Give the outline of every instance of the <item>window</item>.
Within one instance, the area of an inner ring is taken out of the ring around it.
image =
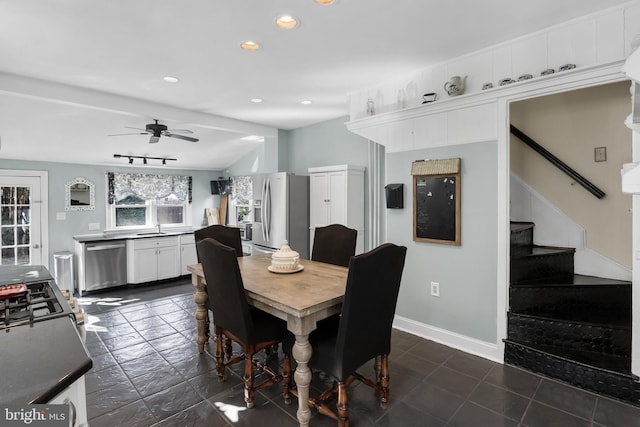
[[[109,173],[108,178],[109,197],[108,212],[109,229],[135,228],[154,227],[158,225],[189,225],[191,194],[191,177],[181,176],[139,174]]]
[[[235,221],[229,221],[233,224],[240,223],[244,221],[252,221],[252,176],[238,176],[231,178],[230,208],[235,211]]]
[[[136,196],[128,196],[117,202],[115,206],[115,216],[116,218],[115,223],[116,227],[137,226],[145,226],[147,221],[147,204],[145,200]]]
[[[179,200],[174,194],[158,201],[157,206],[157,219],[159,224],[183,224],[185,216],[184,214],[185,208],[185,203]]]

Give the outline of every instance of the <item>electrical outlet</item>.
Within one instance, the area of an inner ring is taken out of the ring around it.
[[[441,296],[440,295],[439,284],[438,282],[432,282],[430,283],[431,295],[437,297]]]

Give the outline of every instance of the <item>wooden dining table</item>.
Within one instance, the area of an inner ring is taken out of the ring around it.
[[[286,321],[288,330],[295,334],[295,344],[293,348],[293,356],[297,363],[294,378],[298,395],[298,406],[297,417],[301,427],[308,427],[311,416],[308,404],[309,388],[312,376],[308,363],[312,354],[312,348],[309,342],[309,335],[316,327],[318,321],[340,312],[344,297],[348,268],[307,260],[300,260],[301,271],[285,274],[268,271],[271,261],[271,254],[259,254],[238,258],[240,270],[249,304]],[[192,274],[192,282],[196,289],[195,293],[197,332],[197,343],[200,354],[204,352],[204,348],[210,336],[207,306],[208,296],[203,270],[199,263],[186,267]]]

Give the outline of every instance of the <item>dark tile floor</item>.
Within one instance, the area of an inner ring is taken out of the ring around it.
[[[86,376],[88,412],[91,426],[296,426],[296,402],[289,406],[283,404],[279,385],[256,393],[255,408],[248,410],[244,407],[242,379],[238,369],[229,370],[223,383],[217,381],[214,359],[208,354],[199,354],[196,347],[193,290],[189,279],[159,285],[124,288],[108,292],[91,294],[79,300],[87,312],[86,344],[95,365]],[[372,389],[360,384],[349,388],[350,417],[352,426],[403,427],[421,426],[484,427],[506,426],[551,427],[621,427],[640,426],[640,408],[596,395],[513,367],[502,365],[399,331],[394,331],[390,368],[391,374],[391,395],[389,407],[384,411],[377,405]],[[312,412],[311,426],[335,426],[335,421]],[[312,394],[327,384],[317,374],[312,382]],[[373,370],[368,367],[361,372],[365,375]]]

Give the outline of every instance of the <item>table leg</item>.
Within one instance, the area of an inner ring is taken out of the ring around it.
[[[197,306],[195,315],[197,327],[197,344],[199,353],[203,353],[205,344],[208,342],[209,334],[209,319],[207,306],[208,296],[206,285],[203,278],[193,273],[192,276],[192,282],[196,289],[194,300]]]
[[[309,386],[311,382],[312,376],[311,370],[309,369],[308,364],[312,354],[312,347],[309,342],[309,337],[307,333],[306,335],[295,335],[295,343],[292,350],[293,356],[297,363],[297,366],[294,375],[294,379],[296,384],[298,397],[298,406],[297,416],[300,427],[308,427],[311,415],[308,403],[309,395]]]

